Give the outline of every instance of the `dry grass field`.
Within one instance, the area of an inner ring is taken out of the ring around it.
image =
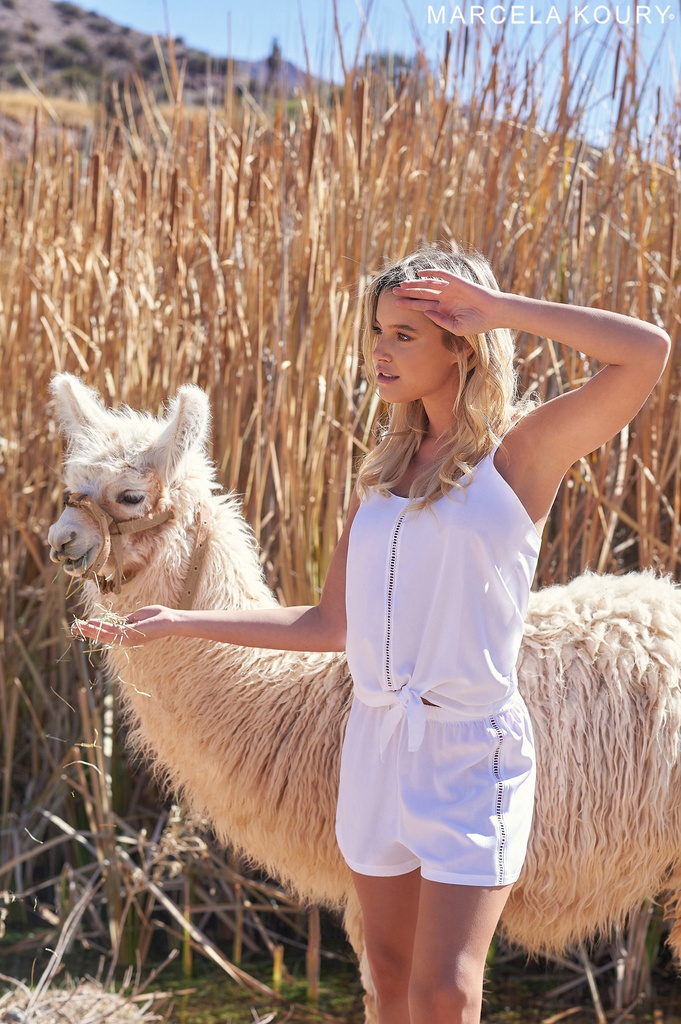
[[[681,172],[678,159],[681,108],[667,104],[653,127],[640,118],[635,52],[618,51],[619,119],[605,147],[597,149],[584,137],[582,88],[567,75],[554,109],[539,116],[531,87],[532,69],[505,66],[498,57],[480,71],[471,97],[444,89],[465,60],[480,61],[462,42],[451,46],[435,71],[421,58],[396,80],[367,66],[352,70],[328,103],[310,92],[260,104],[226,84],[219,106],[187,110],[180,101],[161,109],[138,79],[113,94],[111,116],[55,117],[41,101],[12,146],[0,144],[0,572],[1,576],[0,749],[0,888],[22,894],[39,917],[43,945],[52,942],[87,891],[89,865],[102,864],[113,829],[129,861],[145,865],[152,888],[135,889],[124,857],[116,869],[127,898],[109,911],[109,938],[122,942],[119,924],[136,916],[131,942],[149,949],[148,915],[163,888],[139,830],[153,831],[158,798],[143,774],[132,776],[116,741],[105,765],[98,737],[113,734],[110,693],[90,663],[67,641],[66,619],[76,606],[47,556],[46,533],[61,507],[60,444],[48,402],[48,382],[55,371],[76,372],[113,402],[156,411],[181,383],[192,381],[207,389],[213,409],[213,451],[224,487],[239,492],[260,542],[270,581],[287,604],[315,600],[346,511],[357,461],[373,443],[380,407],[364,383],[359,346],[359,308],[366,277],[387,256],[401,256],[425,240],[464,240],[490,256],[503,290],[617,310],[665,325],[675,348],[663,379],[630,428],[573,468],[559,495],[545,534],[536,585],[564,582],[585,568],[617,573],[646,566],[676,574],[681,560],[681,339]],[[550,341],[521,335],[516,341],[522,385],[547,398],[575,385],[595,368]],[[165,838],[180,864],[195,860],[193,901],[207,903],[211,871],[233,896],[248,884],[234,864],[225,876],[201,853]],[[182,919],[189,889],[171,885],[166,896]]]

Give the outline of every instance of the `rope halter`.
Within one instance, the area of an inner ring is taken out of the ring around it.
[[[90,566],[83,572],[83,576],[97,582],[101,592],[119,594],[122,585],[134,577],[137,573],[122,574],[123,551],[122,542],[124,536],[145,531],[169,520],[175,516],[172,510],[156,513],[150,513],[130,520],[118,521],[106,511],[92,498],[81,492],[67,493],[63,505],[83,510],[93,518],[98,528],[102,542],[99,552]],[[208,507],[202,503],[197,507],[195,515],[196,531],[189,569],[182,588],[182,594],[178,608],[182,610],[191,609],[208,548],[211,518]],[[98,575],[111,555],[116,569],[111,579]]]
[[[130,520],[120,521],[116,519],[107,512],[91,497],[81,492],[67,493],[64,500],[64,506],[78,509],[88,514],[94,521],[99,531],[102,542],[99,552],[94,560],[83,573],[84,577],[95,580],[103,593],[120,593],[121,585],[133,577],[134,573],[126,575],[122,574],[122,559],[123,555],[122,542],[124,536],[144,531],[166,522],[173,517],[172,509],[154,514],[150,513]],[[112,555],[116,571],[111,579],[98,575]]]

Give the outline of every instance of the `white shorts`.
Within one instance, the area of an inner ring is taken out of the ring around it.
[[[406,715],[401,719],[380,760],[380,730],[389,708],[366,706],[355,696],[344,739],[336,826],[336,833],[342,855],[353,872],[376,876],[395,876],[420,868],[423,878],[440,882],[480,886],[510,885],[519,876],[525,856],[533,812],[535,773],[534,748],[530,718],[519,693],[502,711],[483,719],[464,721],[445,708],[426,706],[425,736],[419,750],[408,751]]]

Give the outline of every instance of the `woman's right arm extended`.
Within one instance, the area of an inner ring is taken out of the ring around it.
[[[92,639],[102,644],[134,647],[153,640],[171,636],[196,638],[250,647],[317,652],[344,650],[346,637],[345,574],[350,529],[359,505],[357,494],[353,492],[347,522],[331,559],[319,604],[313,606],[252,608],[240,610],[175,610],[162,606],[148,606],[128,615],[126,624],[116,625],[95,619],[73,623],[72,632],[75,636]]]

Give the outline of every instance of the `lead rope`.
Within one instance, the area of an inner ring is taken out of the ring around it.
[[[178,606],[178,610],[191,610],[195,594],[207,553],[210,522],[207,507],[202,503],[197,512],[198,528],[193,547],[190,566],[184,585],[182,598]]]

